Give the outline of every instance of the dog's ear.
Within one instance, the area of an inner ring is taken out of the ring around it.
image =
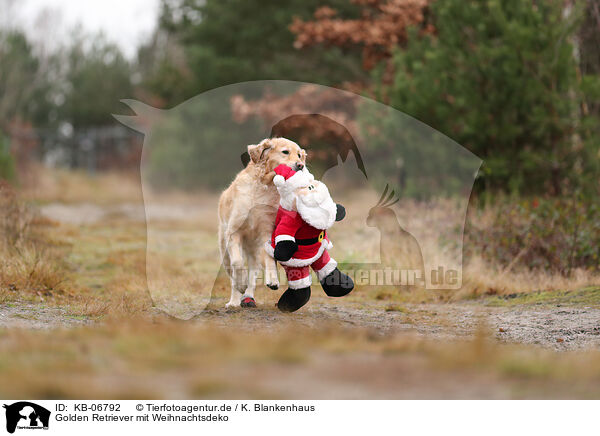
[[[248,152],[244,152],[240,157],[244,168],[247,167],[247,166],[250,161],[250,156]]]
[[[248,145],[248,153],[253,163],[257,163],[264,157],[265,153],[270,147],[268,140],[262,140],[259,144],[255,145]]]

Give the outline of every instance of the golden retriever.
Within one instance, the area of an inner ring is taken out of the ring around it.
[[[246,168],[239,173],[231,184],[221,195],[218,206],[219,226],[219,245],[223,265],[231,279],[231,298],[225,307],[256,307],[254,293],[260,272],[264,269],[264,282],[270,289],[277,289],[279,285],[276,262],[265,252],[264,243],[271,238],[279,202],[279,195],[272,181],[275,174],[273,170],[280,164],[285,164],[295,171],[302,170],[306,163],[306,151],[292,141],[284,138],[268,138],[255,145],[248,145],[250,160]]]

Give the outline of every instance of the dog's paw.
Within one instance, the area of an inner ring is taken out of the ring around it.
[[[265,280],[264,284],[269,288],[273,290],[277,290],[279,287],[279,278],[276,270],[274,271],[266,270],[265,273]]]
[[[266,285],[269,288],[273,290],[277,290],[279,287],[279,282],[277,281],[273,281],[275,282],[267,282]]]
[[[225,304],[225,308],[228,309],[236,308],[240,307],[240,303],[238,302],[231,302],[231,301]]]
[[[244,298],[243,298],[240,305],[244,308],[256,308],[257,306],[255,301],[254,298],[250,297],[246,297]]]

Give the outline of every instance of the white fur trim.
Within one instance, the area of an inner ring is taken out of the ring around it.
[[[292,176],[286,180],[282,176],[276,175],[274,181],[274,183],[280,195],[280,205],[285,209],[290,211],[295,210],[294,199],[295,201],[295,190],[300,187],[308,186],[314,179],[314,177],[305,166],[302,170],[297,172]],[[275,180],[276,177],[280,177],[277,182]]]
[[[289,288],[292,289],[300,289],[305,288],[311,286],[312,282],[312,278],[310,273],[309,272],[308,276],[297,280],[288,281]]]
[[[321,281],[326,277],[333,271],[334,271],[337,266],[337,261],[335,261],[332,257],[329,262],[322,268],[320,270],[316,271],[317,275],[319,281]]]
[[[303,171],[298,171],[293,175],[286,180],[285,181],[286,185],[288,186],[290,190],[294,190],[298,188],[308,186],[312,180],[308,176],[308,171],[301,170]]]
[[[295,239],[293,236],[289,235],[282,234],[275,237],[275,244],[276,244],[281,241],[289,240],[291,241],[295,241]]]
[[[315,261],[322,255],[325,249],[331,249],[332,245],[327,239],[323,239],[316,255],[310,258],[306,259],[300,259],[292,258],[284,262],[278,261],[281,265],[295,267],[299,267],[311,265]],[[265,249],[270,256],[274,258],[274,249],[271,245],[270,241],[265,242]]]
[[[279,187],[284,185],[285,184],[285,180],[283,176],[279,175],[275,175],[273,179],[273,182],[276,187]]]

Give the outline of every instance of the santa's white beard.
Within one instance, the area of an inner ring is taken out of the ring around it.
[[[326,186],[322,183],[317,183],[314,190],[310,191],[308,195],[300,195],[296,197],[296,204],[297,210],[305,222],[318,229],[325,230],[332,226],[335,221],[337,210],[336,204],[332,199]]]

